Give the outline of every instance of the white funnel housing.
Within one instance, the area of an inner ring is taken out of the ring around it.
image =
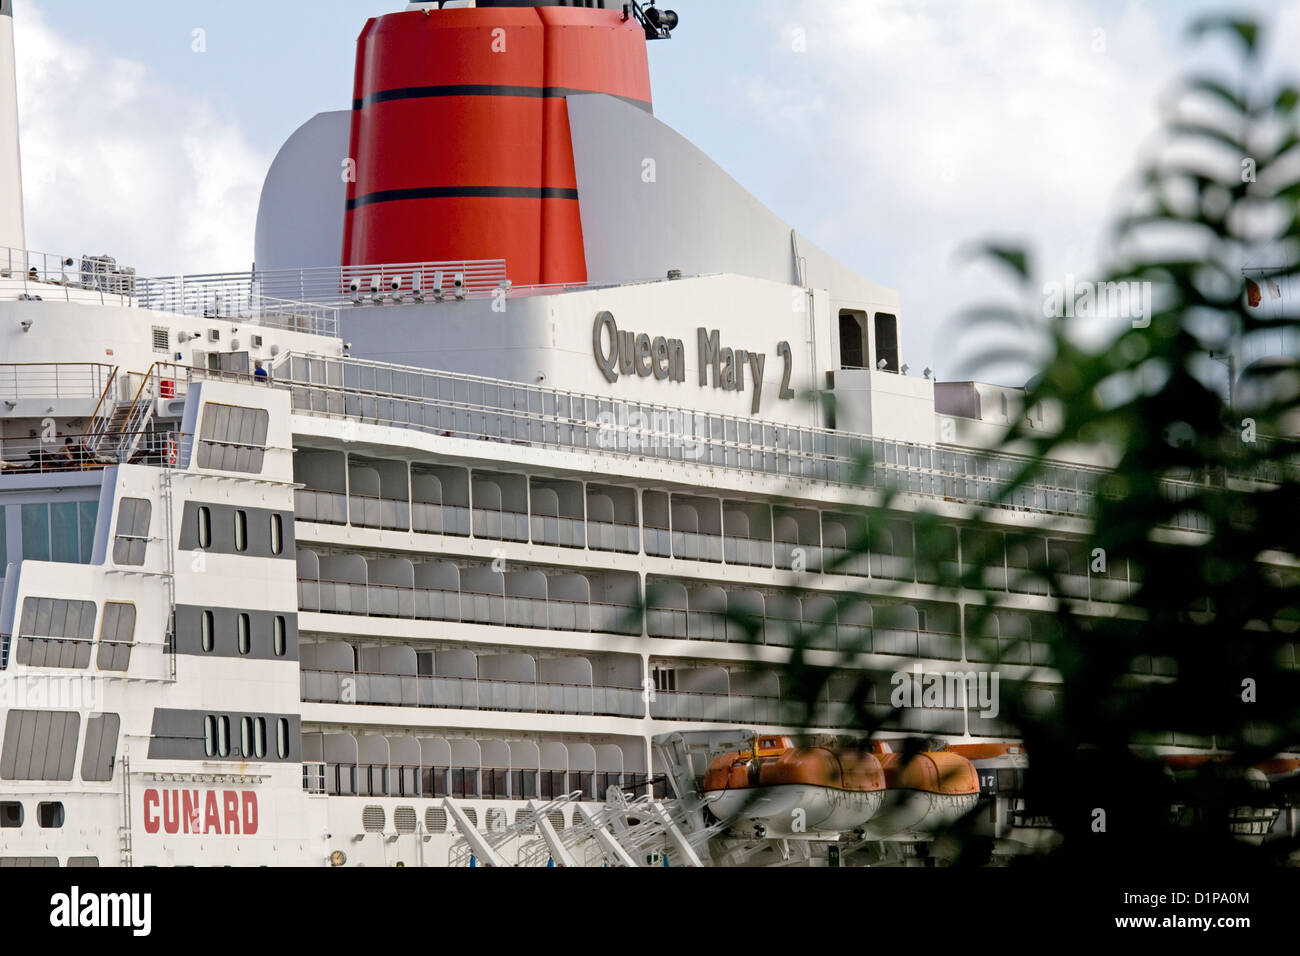
[[[25,250],[25,237],[21,173],[12,5],[14,0],[0,0],[0,264],[8,262],[10,257],[4,250]]]

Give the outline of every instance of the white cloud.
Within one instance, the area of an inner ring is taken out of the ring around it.
[[[935,0],[798,0],[765,8],[773,31],[787,38],[796,24],[808,33],[807,65],[799,67],[785,40],[772,51],[775,69],[751,81],[750,97],[784,134],[795,116],[801,116],[800,135],[815,146],[809,181],[833,183],[842,195],[813,236],[872,278],[899,290],[903,297],[905,345],[912,365],[934,362],[943,375],[954,374],[963,343],[942,325],[967,303],[992,297],[992,272],[960,267],[953,254],[971,240],[999,237],[1023,240],[1037,252],[1038,270],[1044,280],[1085,273],[1095,262],[1098,243],[1121,184],[1134,167],[1144,136],[1155,129],[1160,89],[1174,77],[1173,36],[1138,3],[1101,19],[1083,3],[939,2]]]
[[[250,263],[257,202],[270,158],[251,146],[233,118],[221,114],[213,99],[195,96],[167,86],[143,63],[113,57],[68,41],[30,4],[15,25],[27,239],[31,249],[65,255],[108,254],[148,275],[248,269]]]

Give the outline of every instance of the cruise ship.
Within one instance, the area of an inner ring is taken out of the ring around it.
[[[1090,498],[1104,462],[1065,459],[1009,502],[998,491],[1021,461],[986,451],[1019,418],[1050,428],[1050,410],[1024,407],[1022,390],[974,382],[941,382],[905,349],[906,316],[897,293],[836,262],[653,114],[647,48],[678,30],[678,14],[648,3],[595,0],[452,0],[418,3],[359,24],[354,101],[307,120],[279,150],[262,189],[251,272],[149,278],[101,251],[45,254],[25,250],[11,0],[0,3],[0,571],[0,866],[716,866],[933,862],[935,830],[970,812],[1007,853],[1053,838],[1019,798],[1029,758],[995,704],[973,692],[898,710],[889,705],[900,674],[1032,680],[1050,703],[1054,601],[1110,615],[1135,585],[1123,560],[1095,569],[1082,546]],[[913,567],[915,510],[943,515],[956,569],[967,537],[1036,532],[1037,545],[1004,547],[982,573],[1000,608],[975,632],[971,610],[988,591],[951,593]],[[1036,549],[1059,562],[1068,594],[1020,585]],[[850,748],[864,711],[893,714],[871,746]],[[816,705],[803,704],[809,669],[824,678]],[[901,740],[920,737],[926,752],[903,759]],[[969,522],[991,507],[994,526]]]

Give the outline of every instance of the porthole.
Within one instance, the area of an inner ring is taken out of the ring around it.
[[[234,515],[234,545],[237,552],[246,552],[248,547],[247,532],[247,515],[245,511],[241,510],[237,510]]]
[[[23,805],[19,802],[0,802],[0,828],[20,828],[24,821],[24,814]]]
[[[198,544],[200,548],[209,548],[212,542],[211,525],[211,513],[209,508],[205,506],[199,506],[197,520],[198,528]]]
[[[63,828],[66,816],[63,802],[43,802],[38,804],[38,825],[42,828],[52,829]]]

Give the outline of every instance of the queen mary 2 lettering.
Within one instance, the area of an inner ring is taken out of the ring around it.
[[[622,375],[680,383],[685,382],[685,347],[681,339],[620,330],[611,311],[602,311],[596,317],[592,331],[593,352],[598,366],[607,381],[614,385]],[[702,327],[697,329],[699,386],[738,392],[747,391],[747,376],[752,383],[751,414],[757,414],[761,405],[767,359],[766,354],[721,345],[721,331]],[[793,367],[793,356],[789,343],[783,341],[776,346],[785,368],[779,395],[780,400],[791,400],[795,393],[789,386]]]

